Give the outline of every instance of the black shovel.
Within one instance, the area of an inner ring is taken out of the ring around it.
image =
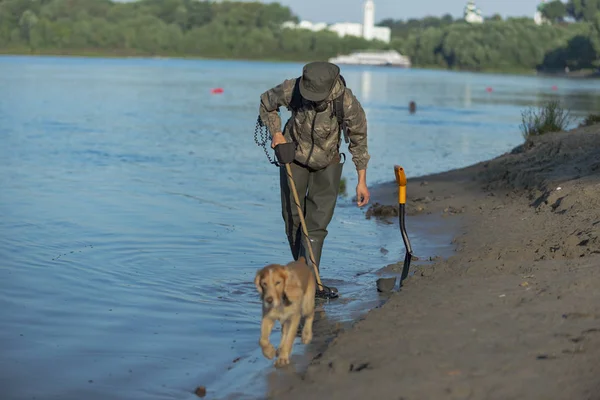
[[[399,286],[402,287],[402,281],[408,276],[411,260],[413,256],[412,249],[408,236],[406,232],[405,221],[406,188],[407,182],[404,170],[401,166],[395,165],[394,169],[396,180],[398,187],[398,196],[399,226],[404,244],[406,249],[403,268]]]

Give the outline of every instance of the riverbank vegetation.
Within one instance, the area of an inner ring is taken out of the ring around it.
[[[547,133],[558,132],[566,130],[572,121],[569,110],[563,107],[559,100],[551,100],[542,105],[539,109],[529,108],[522,112],[522,123],[520,127],[522,132],[523,137],[527,140],[534,136],[542,135]]]
[[[600,54],[600,0],[572,0],[564,4],[547,3],[543,11],[549,23],[538,26],[530,18],[513,18],[504,20],[499,16],[488,17],[484,24],[470,25],[449,15],[404,21],[384,20],[379,24],[392,28],[392,41],[388,44],[376,41],[371,42],[355,37],[340,38],[333,32],[317,32],[281,28],[285,21],[298,21],[292,10],[277,3],[241,2],[215,2],[192,0],[142,0],[130,2],[115,2],[108,0],[0,0],[0,54],[69,54],[123,56],[171,56],[302,61],[323,59],[357,50],[393,48],[410,57],[415,67],[428,67],[482,71],[564,71],[566,66],[571,71],[592,70],[599,66]]]
[[[131,2],[114,2],[107,0],[0,0],[0,48],[2,53],[65,54],[80,54],[187,56],[196,57],[293,60],[320,59],[336,54],[369,47],[370,43],[360,38],[349,37],[341,39],[331,32],[314,33],[309,31],[295,31],[281,28],[282,22],[298,20],[289,9],[276,3],[266,4],[255,2],[215,2],[191,0],[143,0]]]
[[[450,23],[442,17],[439,24],[427,24],[422,27],[408,30],[401,29],[390,44],[402,53],[410,56],[414,64],[418,66],[473,70],[539,70],[549,72],[565,71],[566,66],[571,71],[596,68],[600,57],[600,33],[596,23],[585,21],[577,21],[570,23],[536,25],[532,19],[523,18],[499,19],[490,19],[481,24],[471,24],[461,21]],[[393,27],[393,23],[387,22]]]

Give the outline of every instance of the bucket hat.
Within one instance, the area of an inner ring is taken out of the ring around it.
[[[307,100],[315,102],[320,102],[326,99],[332,91],[335,84],[340,73],[340,69],[337,65],[327,62],[323,62],[319,61],[306,64],[303,68],[303,72],[299,83],[300,94]]]

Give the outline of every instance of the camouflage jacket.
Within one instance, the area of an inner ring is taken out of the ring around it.
[[[360,103],[349,89],[339,79],[328,99],[329,104],[326,110],[322,112],[317,112],[310,107],[303,107],[286,122],[283,132],[284,136],[288,142],[293,141],[297,144],[295,158],[297,162],[312,169],[317,170],[327,167],[337,158],[341,141],[338,122],[333,112],[333,99],[341,95],[344,90],[344,120],[350,143],[348,147],[357,170],[366,169],[370,157],[367,144],[367,122],[365,113]],[[260,118],[272,134],[281,132],[281,121],[279,113],[279,108],[284,105],[289,110],[296,79],[289,79],[262,94],[259,110]]]

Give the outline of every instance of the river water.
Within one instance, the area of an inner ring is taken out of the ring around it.
[[[155,59],[101,59],[34,57],[0,57],[0,397],[4,399],[192,399],[195,386],[206,385],[210,398],[226,398],[236,393],[259,399],[271,362],[262,358],[257,347],[261,308],[252,281],[256,270],[268,263],[287,263],[290,259],[279,208],[278,172],[253,140],[260,92],[300,73],[302,64]],[[521,109],[560,95],[578,116],[600,108],[599,82],[433,71],[344,67],[342,73],[368,113],[371,161],[368,172],[369,185],[394,179],[393,164],[402,164],[410,177],[468,165],[500,154],[523,142],[518,128]],[[342,298],[321,305],[333,321],[351,321],[381,300],[375,292],[373,272],[402,258],[404,248],[396,225],[372,222],[351,202],[356,176],[350,157],[343,174],[348,180],[349,196],[340,198],[327,240],[322,261],[322,279],[340,289]],[[434,228],[411,230],[412,246],[419,255],[434,255],[450,240]],[[418,112],[411,116],[406,109],[410,100],[417,101]],[[295,351],[301,353],[304,347],[297,342]],[[218,86],[224,93],[210,94]]]

